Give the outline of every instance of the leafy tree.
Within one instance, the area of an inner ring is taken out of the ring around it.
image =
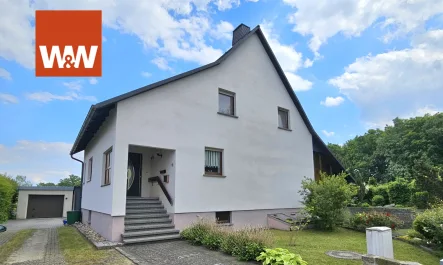
[[[18,186],[32,186],[32,182],[28,180],[26,176],[18,175],[14,179]]]
[[[58,186],[80,186],[81,184],[81,178],[78,176],[72,174],[68,177],[63,179],[61,179],[57,185]]]
[[[37,184],[37,186],[55,186],[57,185],[51,182],[43,183],[45,182],[39,182],[41,183]]]

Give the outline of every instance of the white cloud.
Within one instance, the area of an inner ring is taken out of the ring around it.
[[[69,154],[72,144],[63,142],[56,142],[34,141],[21,140],[16,142],[15,145],[11,146],[0,145],[0,166],[3,173],[5,172],[13,176],[20,175],[24,175],[36,184],[42,181],[58,183],[58,180],[62,178],[68,177],[69,174],[75,174],[80,176],[81,168],[81,164],[71,159]],[[82,157],[81,153],[75,156]]]
[[[4,93],[0,93],[0,102],[5,103],[3,104],[8,104],[10,103],[14,104],[18,103],[18,99],[14,96],[13,95]]]
[[[313,64],[313,60],[312,60],[308,58],[304,61],[304,68],[308,68],[312,66]]]
[[[33,45],[34,34],[34,30],[29,20],[34,17],[34,9],[31,8],[28,0],[16,0],[12,1],[4,0],[0,0],[0,56],[7,60],[15,61],[28,69],[33,69],[35,61],[34,54],[35,49]]]
[[[90,78],[89,81],[90,84],[93,85],[97,84],[98,83],[98,79],[96,78]]]
[[[163,70],[172,70],[172,68],[168,65],[168,61],[165,58],[161,57],[157,57],[150,61],[154,64],[160,69]]]
[[[232,40],[232,35],[234,28],[234,26],[230,23],[226,21],[220,21],[215,27],[215,29],[211,30],[210,35],[211,33],[211,36],[217,39],[221,39]]]
[[[214,61],[222,55],[222,50],[214,48],[206,43],[204,36],[208,36],[213,27],[209,18],[208,7],[210,3],[215,4],[219,10],[225,10],[237,6],[240,0],[154,0],[145,2],[120,0],[111,1],[105,0],[80,0],[76,1],[60,0],[17,0],[11,1],[1,0],[0,21],[0,56],[8,60],[13,60],[30,69],[34,69],[34,18],[36,9],[72,10],[80,10],[91,9],[103,11],[103,23],[105,27],[113,29],[125,34],[133,35],[140,39],[143,47],[159,53],[167,59],[176,59],[203,64]]]
[[[345,73],[329,80],[329,83],[335,86],[361,109],[361,114],[364,122],[368,123],[371,127],[383,127],[396,117],[406,117],[428,106],[434,106],[439,109],[443,108],[442,98],[443,94],[443,30],[433,30],[415,38],[412,42],[412,48],[391,51],[375,55],[370,55],[360,58],[345,68]]]
[[[335,135],[335,132],[329,132],[325,130],[322,130],[322,133],[327,137],[331,137]]]
[[[84,100],[92,102],[96,102],[98,100],[93,96],[85,96],[72,92],[68,93],[65,95],[56,95],[49,92],[36,92],[34,93],[30,93],[26,94],[26,98],[30,100],[46,103],[56,100],[65,101]]]
[[[339,96],[337,97],[327,97],[325,101],[321,101],[320,104],[325,106],[328,107],[332,107],[341,105],[344,101],[344,98]]]
[[[71,90],[80,91],[82,89],[82,85],[83,81],[81,80],[77,80],[75,81],[67,82],[63,82],[63,86],[64,86]]]
[[[215,3],[215,4],[218,8],[218,10],[222,11],[233,8],[234,7],[239,6],[240,2],[240,0],[216,0]]]
[[[2,78],[8,80],[12,80],[11,74],[5,69],[0,67],[0,78]]]
[[[272,33],[273,24],[265,21],[261,26],[263,32],[266,37],[268,42],[272,49],[287,77],[294,91],[305,91],[311,89],[313,83],[304,79],[296,74],[296,71],[301,68],[303,60],[301,53],[297,51],[293,46],[280,43],[279,36]]]
[[[289,21],[294,24],[294,31],[311,36],[310,47],[316,54],[322,44],[326,43],[329,38],[340,33],[346,36],[359,36],[363,31],[372,26],[377,26],[384,30],[385,34],[382,40],[387,41],[395,37],[400,36],[423,29],[426,22],[434,16],[443,13],[443,5],[441,0],[415,0],[411,1],[399,0],[392,0],[388,1],[384,0],[337,0],[333,1],[327,0],[320,0],[316,1],[308,0],[285,0],[283,1],[297,9],[290,17]]]
[[[292,87],[294,91],[306,91],[311,89],[312,87],[312,82],[311,82],[308,80],[306,80],[299,76],[291,72],[285,72],[285,74]]]
[[[152,76],[152,74],[148,72],[143,71],[141,74],[142,76],[148,78]]]

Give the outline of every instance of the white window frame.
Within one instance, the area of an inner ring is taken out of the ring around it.
[[[92,178],[93,162],[93,157],[90,157],[88,161],[88,176],[87,181],[90,182]]]
[[[220,162],[220,173],[211,172],[207,172],[205,168],[204,171],[204,175],[207,176],[219,176],[217,177],[224,176],[224,150],[222,149],[209,147],[205,147],[205,160],[206,158],[206,151],[220,152],[220,159],[219,164]],[[204,167],[206,167],[206,161],[204,161]]]
[[[281,107],[278,107],[278,117],[277,115],[278,121],[277,120],[278,124],[278,128],[280,129],[287,130],[291,130],[290,118],[290,114],[289,110]],[[280,126],[280,112],[282,112],[286,113],[287,123],[287,127],[284,127]]]
[[[237,110],[236,105],[236,93],[231,91],[226,90],[221,88],[219,88],[218,95],[218,114],[220,114],[228,116],[237,117],[236,114]],[[232,97],[233,101],[232,110],[232,114],[230,113],[225,113],[220,111],[220,94],[225,96]]]
[[[112,159],[112,147],[103,153],[103,175],[102,186],[106,186],[111,184],[111,177]],[[109,165],[108,163],[109,160]]]

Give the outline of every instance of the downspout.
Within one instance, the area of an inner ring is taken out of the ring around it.
[[[80,194],[80,199],[79,208],[81,212],[82,195],[83,182],[84,168],[84,162],[74,157],[73,158],[73,154],[70,154],[70,155],[72,159],[77,161],[81,163],[82,165],[81,173],[81,177]]]

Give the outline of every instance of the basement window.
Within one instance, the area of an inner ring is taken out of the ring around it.
[[[216,222],[219,224],[230,224],[231,222],[231,212],[229,211],[225,211],[221,212],[216,212]]]

